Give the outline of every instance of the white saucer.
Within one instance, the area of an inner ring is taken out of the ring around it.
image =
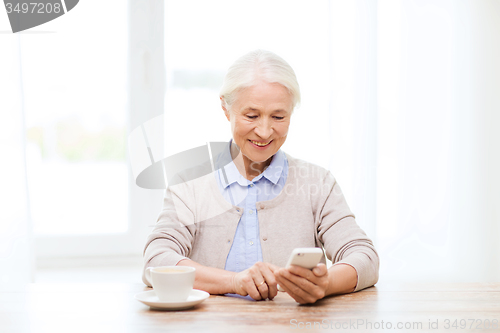
[[[188,309],[202,302],[210,296],[210,294],[204,291],[193,289],[190,293],[186,301],[177,302],[165,301],[160,301],[157,296],[154,290],[146,291],[135,295],[135,299],[149,306],[153,309],[172,310],[181,310]]]

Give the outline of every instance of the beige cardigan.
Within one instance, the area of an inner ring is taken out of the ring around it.
[[[286,183],[281,193],[272,200],[257,203],[257,207],[261,242],[263,261],[284,267],[293,249],[300,247],[323,247],[327,256],[334,264],[347,263],[356,269],[358,276],[356,291],[372,286],[378,281],[379,258],[372,242],[357,224],[346,202],[339,186],[330,172],[323,168],[292,157],[286,154],[289,164],[289,171]],[[225,200],[220,192],[213,173],[200,178],[169,187],[165,193],[164,204],[155,228],[148,237],[144,252],[144,270],[148,267],[175,265],[182,259],[189,258],[203,265],[223,269],[236,231],[237,225],[243,212],[243,208],[233,206]],[[143,282],[149,284],[143,275]]]

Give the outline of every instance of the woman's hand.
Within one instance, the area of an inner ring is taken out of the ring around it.
[[[268,298],[271,300],[277,295],[277,282],[274,274],[278,269],[278,267],[268,263],[257,262],[251,267],[234,275],[232,281],[232,288],[236,294],[244,296],[250,295],[254,300],[264,300]]]
[[[305,304],[314,303],[318,300],[326,296],[329,285],[329,272],[325,264],[320,263],[312,270],[307,269],[296,265],[292,265],[288,268],[281,268],[275,271],[275,277],[280,286],[293,298],[300,304]]]

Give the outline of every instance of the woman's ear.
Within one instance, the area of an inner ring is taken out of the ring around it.
[[[220,97],[221,102],[221,106],[224,111],[225,114],[227,119],[228,119],[229,122],[230,120],[230,114],[227,108],[227,106],[223,96]]]

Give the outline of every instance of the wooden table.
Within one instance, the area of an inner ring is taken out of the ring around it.
[[[159,311],[153,310],[134,299],[135,294],[149,289],[140,284],[30,284],[19,290],[0,292],[0,332],[90,332],[255,332],[320,331],[365,332],[369,331],[468,332],[500,332],[500,283],[490,284],[380,284],[357,293],[327,298],[314,305],[302,306],[298,304],[285,293],[281,293],[272,301],[262,301],[258,302],[223,296],[213,296],[191,310],[181,311]],[[495,322],[497,329],[491,329]],[[465,321],[465,328],[460,328]]]

